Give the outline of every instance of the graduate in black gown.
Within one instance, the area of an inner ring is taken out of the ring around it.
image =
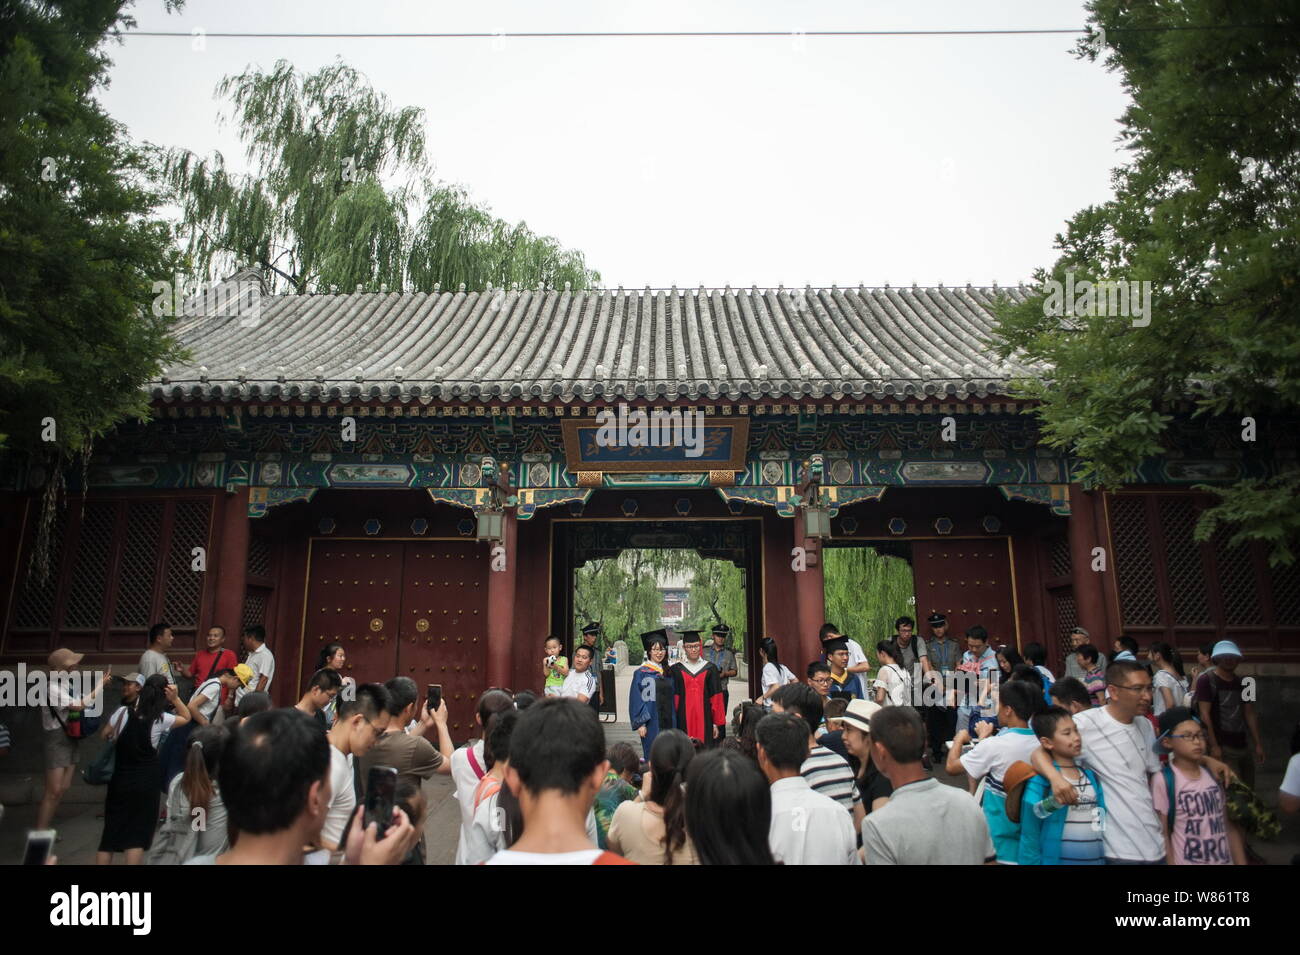
[[[645,653],[643,664],[634,672],[629,692],[629,712],[631,727],[640,735],[645,759],[649,759],[650,750],[655,738],[661,730],[674,728],[673,685],[666,671],[668,635],[665,629],[640,634]]]
[[[681,631],[681,642],[686,658],[674,664],[668,671],[673,683],[674,703],[677,728],[707,746],[714,746],[721,738],[726,718],[722,684],[718,667],[701,657],[702,643],[700,631]]]

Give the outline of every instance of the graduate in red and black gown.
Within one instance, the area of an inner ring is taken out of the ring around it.
[[[713,746],[721,739],[726,717],[722,683],[718,667],[702,658],[702,639],[699,631],[680,631],[680,641],[686,657],[668,669],[673,686],[677,728],[708,746]]]

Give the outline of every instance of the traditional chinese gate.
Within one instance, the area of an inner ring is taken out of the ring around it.
[[[470,735],[476,698],[485,688],[487,567],[472,540],[450,540],[313,539],[311,544],[299,683],[300,690],[313,673],[320,649],[329,642],[341,642],[347,653],[345,673],[360,682],[383,682],[398,674],[415,679],[423,700],[427,683],[441,684],[449,711],[449,725],[454,739]]]
[[[916,614],[922,634],[928,632],[924,626],[924,619],[937,610],[948,617],[950,634],[962,639],[967,628],[979,624],[985,627],[993,643],[1019,645],[1019,629],[1014,600],[1009,544],[1006,538],[973,539],[939,538],[911,540],[912,562],[916,596]]]
[[[560,518],[555,523],[552,575],[551,634],[572,635],[583,621],[574,621],[574,571],[589,560],[615,557],[625,549],[691,549],[704,558],[728,560],[746,572],[747,620],[727,622],[736,630],[744,630],[747,636],[743,654],[746,660],[755,661],[758,638],[764,635],[764,603],[761,522],[755,518],[700,518],[689,520],[579,519]],[[751,663],[749,668],[751,691],[756,693],[762,673]]]

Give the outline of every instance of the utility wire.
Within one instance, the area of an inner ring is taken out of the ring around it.
[[[200,35],[210,38],[276,39],[552,39],[629,38],[726,38],[957,37],[1054,35],[1088,35],[1094,32],[1086,28],[1029,28],[1019,29],[864,30],[750,31],[601,31],[441,32],[266,32],[202,31]],[[1113,28],[1106,31],[1108,37],[1124,33],[1148,33],[1186,31],[1215,31],[1249,29],[1294,30],[1293,24],[1249,24],[1181,25]],[[192,31],[131,31],[112,33],[119,38],[176,38],[193,39],[197,34]]]

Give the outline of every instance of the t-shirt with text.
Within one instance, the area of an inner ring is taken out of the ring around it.
[[[1224,792],[1211,772],[1201,769],[1197,778],[1188,777],[1171,761],[1174,780],[1174,802],[1173,827],[1170,833],[1175,865],[1232,865],[1232,859],[1228,840]],[[1163,771],[1150,778],[1150,788],[1155,811],[1169,815],[1168,783]]]

